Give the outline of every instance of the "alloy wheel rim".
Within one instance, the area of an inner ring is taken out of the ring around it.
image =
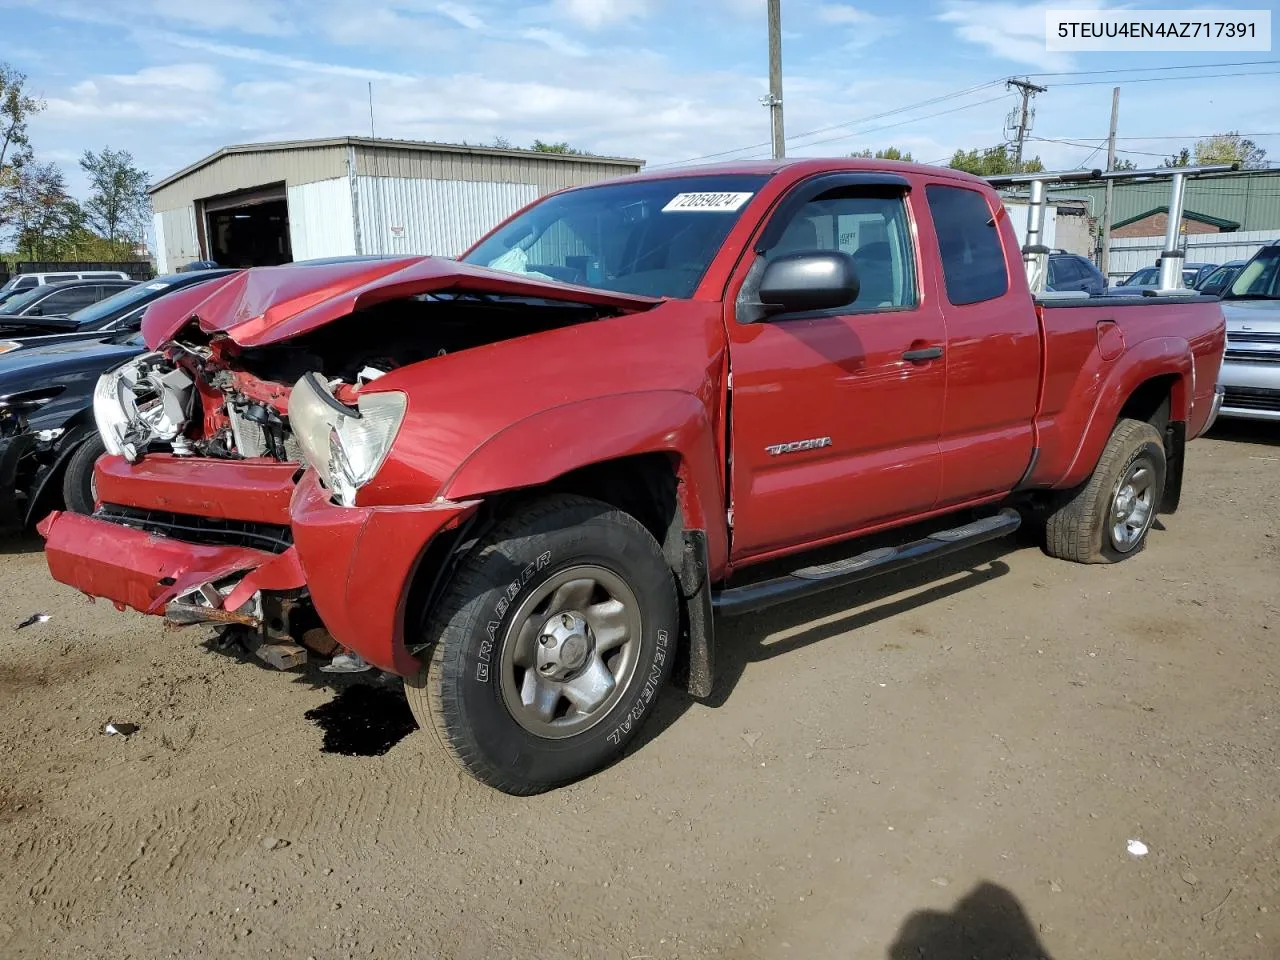
[[[1155,513],[1155,469],[1148,457],[1140,457],[1132,463],[1115,487],[1109,506],[1109,537],[1112,547],[1122,553],[1132,552],[1139,545],[1154,519]]]
[[[596,564],[581,564],[557,572],[528,594],[515,610],[503,635],[501,650],[501,692],[504,703],[513,718],[528,732],[550,740],[579,735],[597,724],[628,691],[636,674],[642,628],[639,604],[632,589],[614,572]]]

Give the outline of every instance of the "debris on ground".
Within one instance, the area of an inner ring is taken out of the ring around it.
[[[16,625],[15,630],[20,630],[36,624],[41,624],[49,621],[51,616],[46,613],[34,613],[20,623]]]
[[[261,848],[266,852],[282,849],[290,845],[290,841],[283,839],[269,836],[263,838],[260,844]]]
[[[338,674],[343,673],[359,673],[371,670],[373,666],[353,651],[348,651],[333,657],[330,663],[320,667],[321,672]]]
[[[108,722],[104,727],[103,731],[105,735],[117,735],[127,737],[137,732],[139,728],[137,724],[125,722]]]
[[[1141,857],[1148,854],[1149,848],[1141,840],[1135,839],[1128,840],[1126,849],[1133,857]]]

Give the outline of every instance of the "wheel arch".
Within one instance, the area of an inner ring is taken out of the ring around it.
[[[1169,437],[1172,432],[1185,439],[1185,427],[1190,411],[1191,397],[1192,357],[1187,342],[1168,337],[1139,344],[1127,354],[1099,392],[1070,466],[1057,486],[1070,488],[1084,482],[1093,471],[1117,423],[1126,417],[1152,423],[1166,438],[1166,452],[1171,455],[1181,453],[1173,448],[1177,441]]]

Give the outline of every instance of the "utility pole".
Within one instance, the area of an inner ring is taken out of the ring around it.
[[[1030,109],[1030,101],[1035,94],[1046,92],[1047,88],[1033,84],[1026,80],[1010,79],[1007,83],[1007,88],[1015,88],[1019,91],[1021,98],[1021,106],[1017,116],[1015,128],[1015,153],[1014,157],[1015,171],[1021,171],[1024,142],[1032,127],[1033,115]]]
[[[1111,241],[1111,224],[1113,217],[1113,180],[1107,179],[1105,189],[1105,196],[1102,215],[1102,230],[1099,268],[1105,279],[1108,275]],[[1115,167],[1115,159],[1120,87],[1116,86],[1113,91],[1106,169],[1111,172]]]
[[[783,111],[781,50],[780,0],[768,0],[767,9],[768,22],[769,70],[769,95],[761,99],[761,103],[770,108],[771,126],[772,154],[774,159],[781,159],[785,157],[785,143]]]

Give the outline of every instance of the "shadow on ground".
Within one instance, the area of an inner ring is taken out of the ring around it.
[[[1227,419],[1219,419],[1207,436],[1207,439],[1247,443],[1269,446],[1280,446],[1280,423],[1274,422]]]
[[[656,710],[634,740],[629,752],[637,751],[672,725],[696,701],[716,709],[726,703],[749,664],[762,662],[923,607],[1004,576],[1010,570],[1003,557],[1030,544],[1028,535],[983,544],[948,557],[793,603],[784,604],[749,617],[716,618],[715,686],[710,699],[697,701],[675,687],[665,692]],[[810,622],[814,625],[781,640],[768,642],[773,635]],[[822,562],[822,557],[806,557],[806,561]],[[896,594],[908,594],[891,600]]]
[[[888,960],[1051,960],[1020,902],[1010,891],[996,884],[985,882],[975,887],[948,912],[925,910],[911,914],[903,923],[894,942],[888,950]]]

